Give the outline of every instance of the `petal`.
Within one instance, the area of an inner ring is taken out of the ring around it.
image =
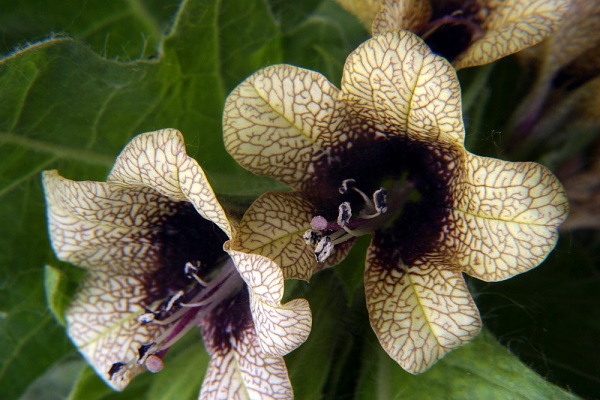
[[[222,353],[216,353],[212,356],[207,370],[205,375],[200,394],[199,399],[204,400],[237,399],[250,399],[249,395],[244,385],[233,351]]]
[[[173,201],[186,201],[191,202],[199,213],[206,219],[216,224],[231,238],[232,229],[229,221],[222,207],[218,201],[208,181],[204,172],[196,161],[187,155],[182,134],[173,128],[141,134],[132,139],[119,156],[108,178],[108,183],[121,185],[128,188],[135,187],[147,187],[152,188]]]
[[[453,63],[457,69],[487,64],[506,56],[512,54],[539,43],[555,31],[568,7],[569,0],[507,0],[500,2],[496,2],[497,6],[491,9],[489,17],[482,26],[485,32],[483,36],[471,44],[467,50],[456,58]]]
[[[290,399],[294,397],[283,357],[273,357],[262,354],[257,338],[251,327],[244,332],[242,340],[231,339],[231,347],[228,351],[217,349],[211,351],[211,360],[204,380],[199,398],[203,400],[215,399]]]
[[[241,83],[226,99],[223,123],[225,147],[240,165],[258,175],[266,175],[295,188],[301,188],[304,182],[309,181],[314,173],[314,163],[320,159],[329,155],[329,148],[342,133],[336,132],[343,119],[343,104],[336,101],[338,90],[321,75],[315,72],[287,65],[277,65],[260,70]]]
[[[472,340],[480,332],[481,324],[478,311],[467,289],[461,272],[441,266],[436,266],[431,262],[410,266],[404,264],[393,250],[377,246],[375,238],[368,251],[365,275],[365,293],[370,322],[373,329],[386,352],[407,371],[414,374],[423,372],[450,351]]]
[[[535,61],[541,64],[538,68],[539,74],[527,97],[523,100],[517,113],[520,126],[529,129],[534,122],[539,118],[540,110],[548,99],[550,90],[552,89],[555,76],[565,67],[571,71],[566,75],[581,73],[596,75],[600,67],[598,46],[600,46],[600,31],[598,27],[600,23],[600,2],[584,0],[571,0],[556,32],[540,46],[539,55],[534,55],[533,58],[542,58]],[[563,112],[562,108],[566,108],[565,104],[561,104],[557,111]],[[578,79],[567,79],[571,85]],[[534,49],[531,49],[528,54],[530,55]]]
[[[326,264],[318,263],[315,258],[314,249],[307,245],[303,237],[304,233],[311,228],[310,222],[315,215],[315,208],[312,203],[297,193],[266,193],[254,202],[246,212],[240,223],[236,237],[232,240],[231,247],[236,250],[248,253],[258,254],[270,258],[281,268],[285,279],[302,279],[308,281],[313,274],[328,266],[332,266],[342,261],[348,253],[351,246],[347,243],[336,247],[334,252],[328,259]]]
[[[375,18],[371,27],[372,35],[374,36],[394,31],[407,30],[416,33],[421,33],[431,18],[432,14],[432,8],[429,0],[381,0],[382,6],[381,10]]]
[[[379,11],[381,7],[380,0],[337,0],[338,3],[347,11],[355,16],[361,23],[365,28],[365,29],[369,29],[375,16]]]
[[[557,228],[566,219],[568,212],[568,204],[565,191],[556,177],[547,169],[539,164],[526,162],[509,162],[467,154],[467,173],[461,176],[453,188],[454,206],[448,223],[443,246],[449,260],[470,275],[486,281],[496,281],[506,279],[535,267],[541,263],[555,246],[558,237]]]
[[[142,282],[134,276],[94,271],[85,277],[75,297],[66,312],[68,335],[79,350],[107,384],[118,390],[122,390],[134,376],[146,369],[141,366],[136,366],[124,374],[123,379],[117,378],[109,380],[109,370],[115,362],[131,362],[137,359],[140,346],[154,341],[166,327],[155,324],[140,325],[136,318],[145,311],[140,305],[146,296]]]
[[[371,121],[376,130],[386,135],[406,135],[409,140],[425,143],[448,142],[461,145],[464,141],[464,127],[462,122],[461,99],[460,87],[453,67],[442,57],[435,55],[423,41],[411,32],[403,31],[389,33],[372,38],[364,43],[347,58],[343,74],[341,99],[347,102],[363,121]]]
[[[273,261],[263,256],[241,252],[229,249],[228,242],[225,247],[232,258],[240,274],[248,286],[250,294],[250,302],[253,319],[263,353],[280,356],[288,353],[300,346],[307,338],[312,324],[312,317],[308,302],[303,299],[297,299],[282,305],[281,301],[284,293],[284,283],[282,271]]]
[[[130,274],[147,272],[152,270],[158,256],[157,240],[155,228],[165,217],[173,212],[174,203],[150,189],[120,190],[104,183],[90,182],[75,182],[62,177],[55,171],[47,171],[42,174],[48,212],[48,222],[52,245],[59,259],[85,268],[126,272]]]

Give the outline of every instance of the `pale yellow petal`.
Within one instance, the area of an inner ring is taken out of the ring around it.
[[[365,291],[370,323],[385,351],[407,371],[414,374],[422,373],[450,351],[472,340],[479,332],[481,325],[478,311],[468,291],[461,272],[441,265],[434,265],[430,262],[411,266],[405,265],[397,256],[394,260],[393,249],[379,248],[372,244],[367,255],[367,264],[365,272]]]
[[[231,347],[228,351],[219,349],[213,350],[210,363],[204,381],[200,395],[200,399],[204,400],[231,399],[293,399],[293,394],[285,363],[282,357],[273,357],[262,354],[258,340],[251,327],[243,333],[241,340],[230,338]]]
[[[339,91],[321,75],[315,72],[287,65],[277,65],[260,70],[241,83],[229,96],[226,101],[223,122],[225,147],[238,163],[255,174],[269,176],[295,188],[301,188],[305,182],[310,180],[315,172],[315,162],[330,155],[330,147],[337,143],[337,138],[341,133],[337,132],[344,116],[344,105],[336,100]]]
[[[373,36],[393,31],[406,30],[419,34],[423,32],[432,15],[432,8],[429,0],[381,0],[382,8],[373,21],[371,28]]]
[[[482,37],[471,44],[466,51],[459,55],[453,62],[454,66],[458,69],[487,64],[506,56],[512,54],[539,43],[550,36],[558,27],[565,12],[569,6],[569,0],[507,0],[494,3],[495,7],[489,10],[489,18],[483,23],[482,28],[485,32]]]
[[[116,389],[122,390],[134,376],[146,369],[137,365],[126,372],[122,379],[115,377],[110,381],[108,372],[115,362],[131,362],[135,364],[140,346],[154,341],[166,327],[155,324],[141,325],[136,318],[145,311],[140,304],[145,300],[146,294],[143,290],[143,283],[135,276],[95,271],[85,277],[75,297],[66,312],[68,334],[75,345],[104,381]]]
[[[569,6],[556,33],[545,43],[545,57],[542,69],[541,75],[538,79],[540,82],[549,83],[558,71],[574,61],[590,52],[600,44],[600,2],[596,1],[580,0],[570,0]]]
[[[372,23],[375,16],[379,11],[381,7],[380,0],[336,0],[345,10],[356,16],[363,26],[368,30],[371,26]]]
[[[149,187],[174,201],[186,201],[191,202],[199,213],[205,218],[216,224],[231,237],[232,229],[224,210],[217,199],[208,181],[204,172],[197,162],[186,154],[184,139],[181,133],[173,128],[141,134],[133,138],[120,154],[107,180],[111,184],[131,188]]]
[[[42,175],[47,205],[48,224],[52,245],[58,258],[81,267],[95,270],[114,271],[131,274],[151,271],[158,258],[157,237],[156,227],[168,216],[175,212],[176,204],[152,190],[145,188],[122,190],[103,183],[85,181],[81,182],[72,181],[62,177],[55,171],[47,171]]]
[[[348,57],[345,66],[342,83],[342,99],[346,101],[362,120],[371,123],[378,132],[387,136],[405,135],[409,140],[425,143],[437,143],[444,142],[462,144],[464,140],[464,127],[462,122],[461,99],[460,87],[453,67],[443,58],[432,53],[428,46],[418,36],[406,31],[400,31],[378,36],[364,43]]]
[[[310,222],[315,214],[315,206],[298,193],[266,193],[254,202],[246,212],[240,223],[237,234],[232,242],[231,247],[236,250],[260,255],[270,258],[281,268],[285,279],[302,279],[308,281],[313,274],[328,266],[336,265],[347,255],[350,246],[344,244],[336,247],[334,252],[328,259],[326,264],[317,263],[313,247],[307,245],[303,236],[306,231],[311,229]]]
[[[281,304],[284,292],[284,281],[281,269],[268,257],[231,250],[226,244],[225,248],[232,258],[240,274],[248,286],[250,294],[250,304],[255,327],[263,353],[280,356],[288,353],[300,346],[307,338],[312,324],[312,316],[308,302],[303,299],[296,299],[285,304]]]
[[[212,354],[204,379],[199,397],[200,400],[222,400],[226,399],[239,400],[245,400],[250,399],[249,394],[243,383],[237,362],[233,351],[220,352]]]
[[[535,267],[544,260],[556,244],[558,227],[568,216],[568,204],[565,191],[556,177],[546,168],[536,163],[520,162],[511,162],[475,156],[467,152],[466,173],[457,180],[454,189],[454,205],[447,224],[442,247],[439,252],[447,254],[450,261],[470,275],[486,281],[496,281],[506,279]]]

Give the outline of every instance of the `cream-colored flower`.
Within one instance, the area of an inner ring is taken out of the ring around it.
[[[536,163],[503,161],[474,155],[465,150],[460,89],[453,66],[443,58],[433,53],[419,37],[405,30],[377,36],[365,42],[347,58],[340,91],[318,73],[287,65],[277,65],[260,70],[238,86],[227,99],[224,116],[224,138],[227,151],[244,167],[257,174],[272,177],[294,189],[292,193],[266,193],[248,209],[232,248],[269,257],[281,266],[286,278],[309,279],[313,273],[344,258],[356,235],[372,234],[364,275],[366,299],[371,325],[383,347],[403,368],[412,373],[422,372],[451,350],[471,340],[480,331],[480,316],[464,282],[463,273],[487,281],[501,281],[540,265],[557,242],[557,229],[569,211],[563,187],[549,170]]]
[[[66,313],[69,336],[81,353],[107,383],[117,390],[123,389],[133,377],[145,369],[157,373],[163,366],[162,358],[174,342],[193,327],[202,326],[205,344],[212,358],[199,397],[204,399],[231,398],[292,398],[292,391],[283,357],[305,340],[310,330],[311,316],[306,300],[296,299],[282,306],[283,276],[276,264],[262,256],[224,249],[236,232],[236,227],[217,199],[198,163],[186,154],[182,136],[178,131],[169,129],[139,135],[130,142],[119,156],[106,182],[76,182],[63,178],[55,171],[45,171],[43,179],[47,203],[49,229],[53,248],[58,258],[89,271]]]
[[[381,9],[381,0],[336,0],[344,9],[354,15],[365,28],[366,30],[370,29],[372,23],[375,17]]]
[[[368,13],[347,4],[345,8],[356,13],[363,22],[370,17],[372,22],[371,31],[374,36],[391,31],[408,30],[420,35],[434,51],[450,60],[457,69],[487,64],[541,42],[554,31],[570,0],[389,0],[381,0],[380,12],[373,17]],[[359,1],[346,1],[345,3],[362,3]]]
[[[538,46],[522,53],[522,59],[533,65],[537,76],[528,96],[524,99],[517,113],[516,124],[521,132],[528,134],[538,123],[541,118],[549,119],[547,123],[543,123],[539,130],[547,132],[554,126],[560,125],[559,117],[575,119],[575,115],[567,116],[571,113],[582,112],[589,114],[582,116],[595,122],[600,121],[600,112],[593,99],[589,100],[584,97],[597,98],[600,76],[600,1],[570,0],[569,7],[561,21],[555,34]]]

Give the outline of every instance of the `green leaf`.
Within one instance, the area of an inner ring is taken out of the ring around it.
[[[75,293],[81,279],[85,273],[68,266],[68,273],[59,268],[48,265],[44,267],[44,285],[46,297],[46,302],[50,311],[54,317],[61,325],[66,326],[66,321],[64,315],[65,310]]]
[[[20,0],[22,1],[0,3],[0,55],[9,53],[16,47],[40,40],[52,35],[62,36],[66,35],[78,38],[85,41],[98,53],[108,58],[115,58],[126,60],[151,57],[155,53],[163,33],[167,30],[177,9],[179,0],[140,0],[112,1],[92,0],[83,2],[76,0],[65,0],[52,3],[52,7],[46,7],[47,3],[39,0]]]
[[[532,399],[576,399],[577,397],[549,383],[526,366],[499,344],[488,331],[483,331],[473,342],[449,354],[428,371],[420,375],[414,376],[404,371],[381,349],[374,350],[374,346],[380,347],[374,335],[370,335],[364,356],[363,374],[356,389],[357,399],[398,399],[403,398],[436,399]]]
[[[78,360],[74,360],[55,364],[29,386],[26,392],[21,396],[20,400],[63,400],[69,395],[72,385],[86,365],[84,361]]]
[[[54,317],[59,321],[61,325],[65,326],[66,324],[64,317],[65,298],[63,297],[64,287],[64,280],[61,271],[58,269],[49,265],[45,265],[45,278],[44,280],[47,303]]]
[[[195,155],[206,168],[218,191],[234,192],[245,187],[250,191],[262,181],[237,167],[224,150],[220,131],[222,106],[227,90],[243,79],[246,70],[255,69],[271,60],[279,60],[281,52],[277,47],[262,41],[277,34],[274,23],[270,20],[264,2],[227,1],[227,11],[219,1],[191,1],[183,3],[174,28],[162,45],[163,54],[157,59],[124,63],[104,59],[79,40],[64,38],[50,40],[30,46],[0,62],[0,149],[3,161],[0,167],[0,222],[4,233],[0,245],[0,346],[5,349],[0,356],[0,398],[14,398],[61,356],[72,349],[63,331],[53,319],[45,306],[43,265],[49,262],[55,265],[48,242],[43,197],[39,177],[41,170],[56,168],[65,176],[74,179],[104,180],[116,156],[131,137],[138,133],[174,126],[186,134],[189,153]],[[230,19],[235,9],[243,11],[245,18],[262,23],[244,24]],[[260,40],[251,44],[233,40],[234,37],[254,37]],[[57,293],[50,292],[50,297],[57,307]]]
[[[348,314],[348,309],[343,287],[333,270],[326,270],[312,277],[310,285],[302,281],[295,281],[293,287],[286,287],[286,292],[290,298],[302,297],[308,299],[313,315],[313,328],[307,341],[295,351],[285,357],[294,393],[296,399],[314,399],[321,398],[328,389],[328,385],[336,384],[337,378],[336,374],[343,363],[339,353],[348,348],[347,344],[350,339],[349,333],[346,329],[344,316]]]

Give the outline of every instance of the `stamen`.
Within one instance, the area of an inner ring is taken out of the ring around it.
[[[198,267],[196,266],[191,262],[187,262],[184,266],[184,274],[185,272],[187,278],[191,280],[192,276],[191,274],[198,272],[200,264],[200,262],[196,262],[198,263]]]
[[[376,211],[380,214],[387,212],[387,192],[384,188],[380,188],[373,193],[373,201]]]
[[[340,227],[345,228],[352,216],[351,206],[349,202],[344,202],[339,205],[338,211],[339,209],[338,215],[337,222]]]
[[[370,198],[362,191],[355,186],[356,182],[354,179],[344,179],[341,185],[338,189],[341,194],[346,194],[350,188],[362,197],[365,203],[367,208],[375,209],[375,208]]]
[[[149,356],[169,348],[174,343],[192,328],[201,324],[203,319],[216,307],[224,300],[240,290],[243,286],[244,282],[238,273],[232,260],[229,259],[217,276],[210,280],[208,287],[203,288],[194,294],[189,303],[181,303],[177,305],[182,307],[178,309],[166,318],[162,320],[155,320],[153,323],[170,326],[158,338],[154,338],[157,344],[156,351],[147,355]],[[179,299],[183,294],[182,290],[170,298],[169,303],[174,299]]]
[[[338,189],[339,193],[342,194],[346,194],[349,188],[353,186],[356,182],[354,179],[346,179],[344,180],[343,180],[341,185]]]
[[[201,279],[197,274],[198,270],[199,272],[200,263],[201,262],[197,261],[195,266],[192,262],[187,262],[184,267],[184,272],[185,274],[188,279],[192,279],[192,278],[196,280],[198,284],[204,287],[208,286],[208,283]]]
[[[320,241],[323,235],[320,232],[310,229],[303,234],[303,237],[307,245],[313,247]]]
[[[138,316],[138,322],[143,325],[146,325],[151,322],[156,321],[154,320],[158,317],[152,312],[147,312]]]
[[[124,377],[124,373],[126,372],[127,368],[126,369],[127,363],[123,362],[115,362],[111,367],[108,372],[109,376],[109,380],[113,380],[114,378],[118,378],[123,379]]]
[[[318,242],[314,252],[317,262],[324,263],[331,254],[333,250],[334,246],[330,237],[329,236],[325,236]]]
[[[151,342],[153,343],[145,344],[141,345],[139,349],[138,350],[139,357],[137,362],[139,365],[143,365],[148,357],[154,354],[158,351],[157,343],[155,342]]]
[[[174,306],[178,305],[178,300],[180,300],[184,295],[185,294],[183,290],[178,291],[178,292],[171,296],[165,308],[165,311],[170,311]]]

